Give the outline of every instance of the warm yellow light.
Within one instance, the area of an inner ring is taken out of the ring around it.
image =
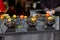
[[[16,15],[13,15],[13,18],[16,18]]]
[[[11,17],[10,16],[6,16],[7,19]]]
[[[10,16],[7,14],[3,14],[3,16]]]
[[[53,20],[53,17],[48,17],[48,20]]]
[[[27,16],[24,16],[24,18],[27,18]]]
[[[8,21],[11,21],[13,19],[9,18]]]
[[[36,17],[32,17],[31,20],[33,22],[34,22],[38,19]]]

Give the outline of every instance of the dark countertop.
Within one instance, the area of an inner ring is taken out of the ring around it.
[[[56,33],[60,32],[60,30],[46,30],[44,31],[36,31],[24,32],[14,32],[2,33],[0,35],[1,36],[13,35],[23,35],[26,34],[24,35],[29,34],[35,34],[39,33],[37,34],[42,33]]]

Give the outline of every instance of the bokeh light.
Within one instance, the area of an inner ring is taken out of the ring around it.
[[[20,18],[23,19],[24,17],[24,15],[20,15]]]
[[[10,18],[8,20],[10,23],[12,19]]]
[[[14,15],[13,14],[13,18],[16,18],[18,16]]]
[[[44,16],[49,17],[51,15],[48,13]]]
[[[48,20],[51,21],[55,18],[52,17],[48,17]]]
[[[4,19],[4,17],[5,16],[1,15],[0,19]]]
[[[7,19],[11,17],[10,16],[6,16]]]
[[[31,17],[31,21],[34,22],[38,19],[37,18],[35,15],[35,17]]]
[[[24,16],[24,18],[27,18],[27,16]]]

